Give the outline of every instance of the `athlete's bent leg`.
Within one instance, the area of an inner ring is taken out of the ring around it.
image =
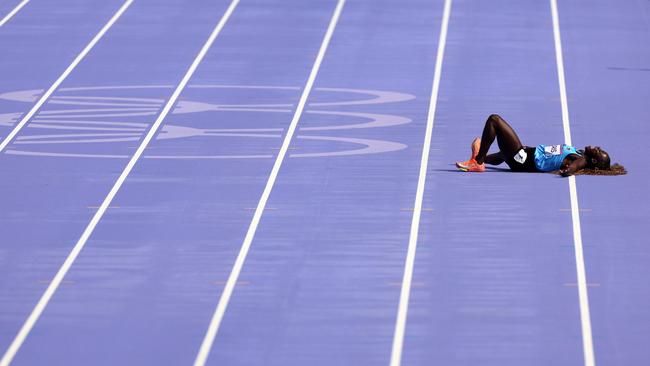
[[[485,124],[482,135],[480,148],[475,160],[479,164],[486,162],[491,165],[492,163],[487,161],[487,154],[492,143],[494,142],[495,138],[500,149],[500,153],[504,159],[500,162],[503,162],[506,157],[514,157],[523,146],[513,128],[502,118],[498,115],[492,113],[488,118]]]
[[[485,158],[484,163],[491,165],[498,165],[502,164],[505,160],[504,156],[501,152],[497,152],[497,153],[487,155]]]

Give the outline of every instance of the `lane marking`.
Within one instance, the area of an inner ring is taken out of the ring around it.
[[[316,58],[294,114],[271,172],[239,252],[210,322],[193,366],[203,366],[207,360],[228,304],[254,237],[259,223],[272,189],[276,180],[279,170],[285,157],[312,88],[341,13],[346,0],[338,0],[337,4]]]
[[[0,21],[0,27],[4,26],[9,20],[29,2],[29,0],[24,0],[20,3],[9,13],[1,20]]]
[[[561,209],[557,209],[561,212],[569,212],[573,210],[573,208],[559,208]],[[593,210],[589,208],[580,208],[579,211],[584,212],[590,212]]]
[[[577,283],[564,283],[563,286],[570,287],[576,287],[580,285]],[[586,285],[589,287],[599,287],[602,285],[599,283],[587,283]]]
[[[49,98],[67,77],[83,59],[127,9],[132,4],[133,0],[127,0],[118,10],[113,16],[95,36],[85,48],[81,51],[73,61],[59,77],[50,87],[38,100],[34,106],[30,110],[13,129],[4,139],[0,144],[0,153],[4,152],[5,148],[34,115],[36,114]]]
[[[249,281],[238,281],[236,284],[239,286],[246,286],[251,285],[251,282]],[[226,284],[227,281],[223,280],[219,280],[215,281],[212,281],[212,284],[218,285],[222,286]]]
[[[65,280],[61,282],[63,283],[61,284],[70,284],[68,285],[74,284],[77,282],[75,281],[69,280]],[[50,280],[39,280],[36,282],[43,284],[49,284],[50,282]]]
[[[412,282],[411,284],[411,288],[414,288],[425,287],[427,283],[423,281],[419,281],[421,282]],[[402,283],[401,281],[392,281],[387,283],[389,285],[387,286],[396,287],[400,287],[401,289]]]
[[[584,361],[585,366],[595,366],[595,360],[593,346],[591,323],[588,295],[586,272],[584,261],[578,200],[575,176],[569,177],[569,184],[573,230],[574,248],[575,254],[579,301],[583,345]],[[564,70],[558,11],[556,0],[550,0],[552,17],[556,60],[558,75],[565,142],[568,145],[572,145],[569,121],[569,115],[566,90],[565,74]]]
[[[205,43],[150,129],[137,150],[124,169],[98,210],[94,215],[78,241],[72,250],[20,330],[1,360],[0,366],[8,366],[59,286],[97,225],[143,152],[158,130],[164,119],[169,113],[180,95],[216,38],[223,28],[240,0],[233,0]]]
[[[406,258],[397,315],[390,362],[390,366],[400,366],[401,360],[407,316],[417,244],[426,178],[433,130],[445,48],[452,1],[445,0],[439,38],[432,90],[430,101],[419,175],[407,253]]]

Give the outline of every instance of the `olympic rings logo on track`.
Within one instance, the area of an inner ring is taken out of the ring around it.
[[[189,85],[173,111],[163,125],[145,158],[164,159],[242,159],[273,158],[272,149],[277,146],[294,111],[295,103],[285,101],[297,100],[301,87],[226,85]],[[174,87],[170,85],[134,85],[130,86],[98,86],[61,88],[28,124],[27,131],[16,138],[7,154],[37,156],[91,158],[130,158],[129,149],[137,145],[164,104],[164,95]],[[337,156],[385,153],[405,149],[407,145],[399,142],[337,135],[342,131],[349,135],[355,131],[408,124],[412,120],[400,115],[347,111],[349,106],[363,106],[403,102],[416,98],[410,94],[389,91],[337,88],[315,88],[301,121],[296,137],[301,147],[288,155],[295,158]],[[0,100],[31,103],[36,101],[43,90],[23,90],[0,94]],[[20,119],[24,112],[0,114],[0,126],[12,127]],[[198,144],[190,146],[182,141],[189,138],[200,139]],[[217,143],[205,139],[225,139]],[[347,110],[332,110],[332,107],[342,107]],[[248,116],[236,116],[247,112]],[[338,130],[336,137],[330,134]]]

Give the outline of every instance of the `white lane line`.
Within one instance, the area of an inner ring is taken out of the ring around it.
[[[99,32],[95,36],[88,45],[84,48],[67,68],[50,87],[39,99],[31,109],[4,139],[0,144],[0,154],[4,151],[6,147],[19,132],[27,123],[41,108],[60,85],[75,68],[113,25],[128,8],[134,0],[127,0]]]
[[[136,151],[130,160],[82,234],[80,238],[53,279],[6,352],[0,362],[0,366],[8,366],[59,286],[103,215],[111,204],[113,199],[149,143],[159,129],[164,119],[168,114],[216,38],[223,28],[240,0],[233,0],[228,8],[214,29],[166,104]]]
[[[421,212],[425,186],[430,149],[440,83],[442,66],[443,62],[452,1],[445,0],[439,37],[437,55],[433,80],[433,84],[429,107],[419,175],[409,240],[402,283],[392,348],[390,366],[397,366],[401,364],[401,360],[407,316],[418,237]]]
[[[313,87],[314,82],[343,8],[345,0],[338,0],[337,4],[311,71],[292,119],[261,197],[255,211],[251,222],[239,252],[221,295],[195,360],[194,366],[203,366],[208,357],[231,296],[248,253],[262,215],[281,166],[286,155],[291,141],[306,104],[309,95]]]
[[[29,2],[29,0],[24,0],[20,3],[9,13],[1,20],[0,21],[0,27],[4,26],[17,12]]]
[[[577,276],[580,312],[583,346],[584,360],[585,366],[595,366],[595,360],[593,347],[591,323],[589,306],[586,273],[583,254],[583,249],[578,201],[577,191],[575,177],[571,176],[569,180],[570,197],[573,227],[573,234]],[[550,0],[552,16],[555,48],[561,104],[565,143],[572,146],[569,120],[569,115],[566,91],[566,87],[560,31],[558,9],[556,0]]]

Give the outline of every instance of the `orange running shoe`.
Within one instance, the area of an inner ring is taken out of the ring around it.
[[[457,162],[456,165],[460,170],[468,172],[484,172],[485,170],[485,166],[486,165],[477,163],[477,161],[473,158],[469,160],[464,162]]]
[[[474,139],[471,145],[471,150],[472,152],[470,160],[475,159],[479,152],[481,143],[481,139],[477,137],[477,138]]]

